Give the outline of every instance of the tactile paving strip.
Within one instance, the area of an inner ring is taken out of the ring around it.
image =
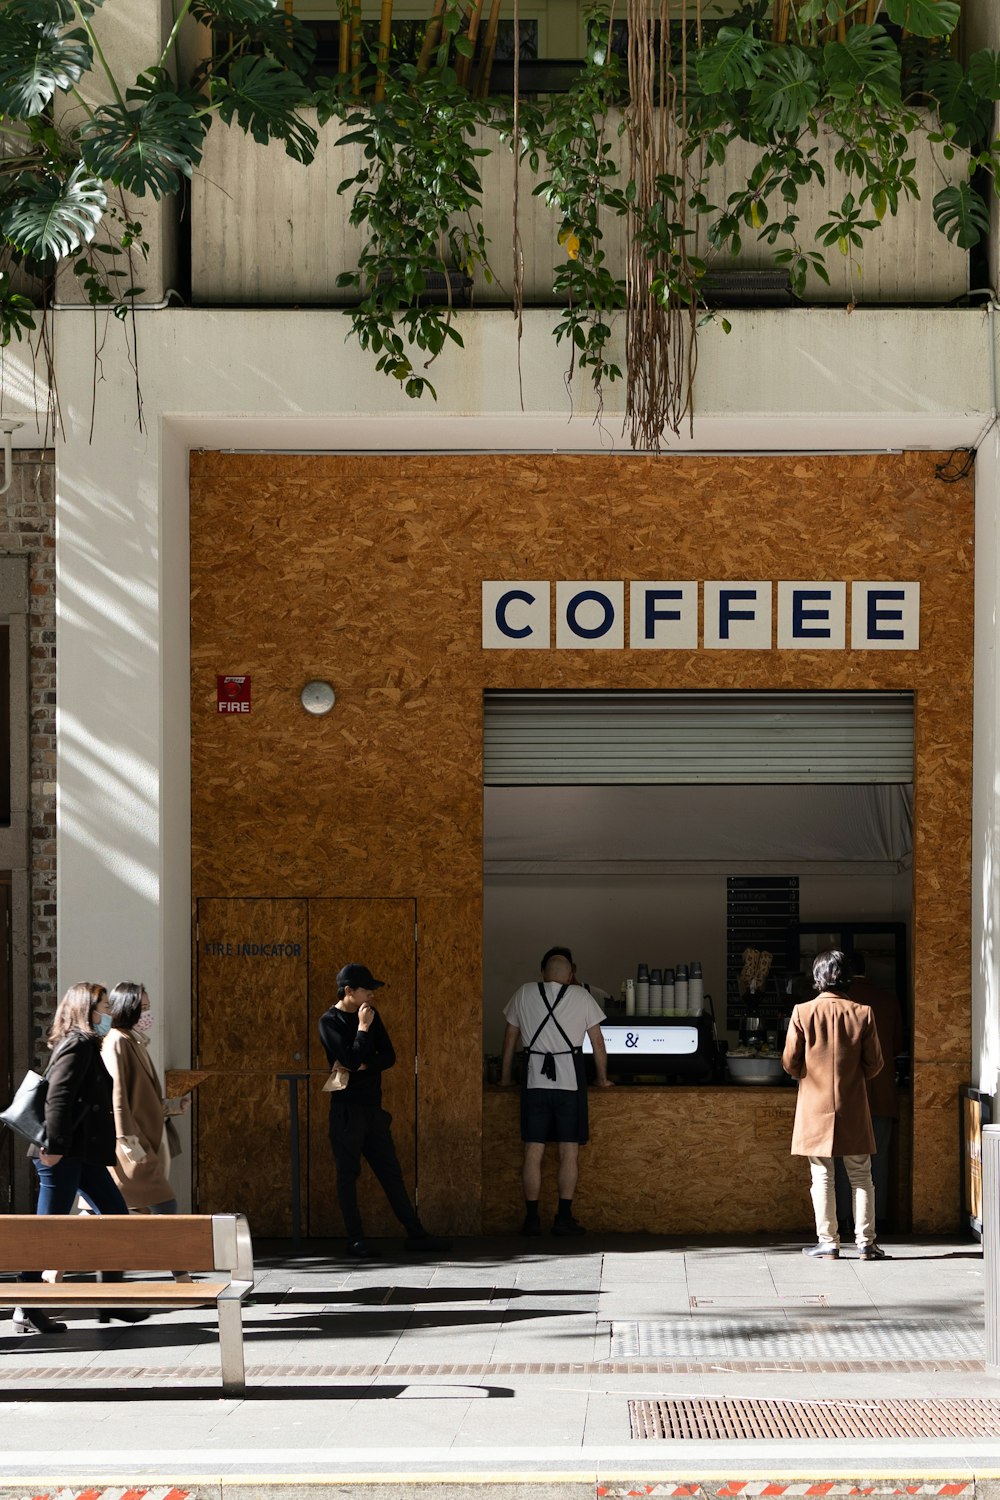
[[[934,1318],[913,1318],[908,1327],[904,1318],[839,1320],[833,1312],[822,1318],[791,1318],[776,1311],[748,1318],[734,1313],[724,1318],[689,1316],[666,1321],[612,1322],[610,1354],[613,1359],[696,1357],[714,1359],[743,1358],[822,1361],[870,1359],[907,1361],[916,1360],[983,1358],[984,1338],[982,1322]]]
[[[632,1436],[641,1439],[704,1440],[771,1440],[809,1438],[883,1439],[953,1437],[995,1438],[1000,1430],[1000,1399],[882,1400],[819,1400],[809,1402],[697,1398],[670,1400],[630,1400],[628,1404]]]
[[[302,1363],[250,1365],[246,1373],[251,1381],[281,1380],[289,1382],[323,1379],[385,1380],[394,1381],[447,1376],[486,1382],[500,1376],[594,1375],[651,1376],[714,1373],[752,1374],[769,1373],[899,1373],[899,1362],[862,1360],[825,1362],[738,1360],[645,1360],[613,1361],[380,1364],[376,1363],[333,1365]],[[167,1366],[89,1365],[85,1366],[19,1365],[8,1357],[0,1365],[0,1387],[15,1384],[104,1384],[114,1388],[126,1384],[184,1384],[204,1382],[219,1384],[219,1364]],[[908,1373],[933,1372],[984,1373],[984,1360],[907,1361]]]

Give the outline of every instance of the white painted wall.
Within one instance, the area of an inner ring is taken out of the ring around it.
[[[434,367],[439,403],[417,408],[379,375],[354,343],[344,343],[344,317],[334,312],[168,311],[139,314],[140,362],[146,427],[137,427],[134,389],[126,363],[106,352],[94,442],[88,441],[93,377],[93,321],[88,313],[61,313],[56,346],[64,431],[57,454],[59,622],[59,965],[61,986],[81,977],[142,976],[158,1007],[154,1046],[160,1064],[179,1066],[188,1060],[190,964],[187,454],[194,447],[264,450],[606,450],[621,443],[620,393],[612,390],[600,425],[583,382],[570,398],[563,390],[564,357],[550,337],[553,314],[528,313],[521,356],[526,412],[520,411],[513,320],[503,312],[463,315],[466,353],[452,352]],[[905,447],[947,448],[979,441],[993,410],[988,319],[981,312],[815,309],[785,313],[733,313],[733,335],[709,327],[701,340],[696,427],[672,446],[695,451],[878,450]],[[976,814],[977,850],[996,827],[996,790],[985,791],[981,756]],[[990,529],[1000,487],[996,459],[979,483],[982,526]],[[983,1025],[996,1026],[997,984],[979,969],[977,1006]],[[5,351],[5,376],[21,394],[31,392],[24,350]],[[997,679],[979,680],[981,716],[996,715]],[[979,627],[985,643],[993,640],[993,595],[982,591]]]
[[[974,703],[974,780],[972,822],[972,959],[973,963],[972,1082],[995,1097],[1000,1093],[1000,734],[997,727],[1000,710],[1000,661],[997,648],[1000,580],[1000,532],[997,499],[1000,489],[1000,431],[995,425],[979,447],[977,459],[976,554],[975,588],[976,600]]]

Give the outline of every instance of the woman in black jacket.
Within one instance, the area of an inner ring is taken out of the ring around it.
[[[40,1180],[37,1214],[69,1214],[78,1194],[99,1214],[128,1214],[128,1208],[107,1167],[115,1160],[115,1128],[112,1107],[112,1082],[101,1056],[101,1039],[108,1026],[101,1023],[108,1010],[108,996],[104,986],[82,982],[71,987],[59,1003],[48,1037],[52,1054],[47,1072],[48,1086],[45,1109],[46,1136],[44,1146],[28,1148]],[[18,1308],[14,1310],[15,1331],[53,1333],[65,1331],[66,1325],[38,1311]],[[24,1272],[21,1281],[40,1281],[41,1272]]]

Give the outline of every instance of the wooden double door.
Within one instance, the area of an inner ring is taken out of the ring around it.
[[[203,898],[196,902],[194,1067],[205,1075],[196,1090],[194,1195],[198,1212],[245,1211],[255,1236],[287,1237],[292,1231],[291,1111],[288,1074],[296,1074],[300,1139],[299,1185],[303,1232],[315,1238],[343,1234],[328,1136],[329,1096],[321,1091],[329,1071],[318,1033],[318,1018],[336,999],[335,973],[347,962],[365,963],[386,984],[375,1001],[395,1048],[397,1064],[383,1075],[383,1104],[393,1117],[393,1135],[408,1188],[416,1192],[416,911],[413,899],[273,898]],[[369,1170],[364,1168],[358,1194],[367,1233],[398,1234],[398,1226]]]

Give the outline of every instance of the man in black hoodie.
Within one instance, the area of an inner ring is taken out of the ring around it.
[[[426,1233],[408,1194],[391,1134],[391,1118],[381,1105],[381,1076],[397,1059],[384,1023],[372,1004],[376,990],[384,986],[364,964],[350,963],[337,972],[337,1002],[319,1018],[319,1033],[331,1068],[346,1074],[346,1085],[331,1091],[329,1129],[336,1171],[338,1198],[352,1255],[372,1259],[378,1254],[365,1240],[356,1192],[362,1157],[368,1161],[406,1235],[405,1248],[413,1252],[447,1250],[448,1242]]]

